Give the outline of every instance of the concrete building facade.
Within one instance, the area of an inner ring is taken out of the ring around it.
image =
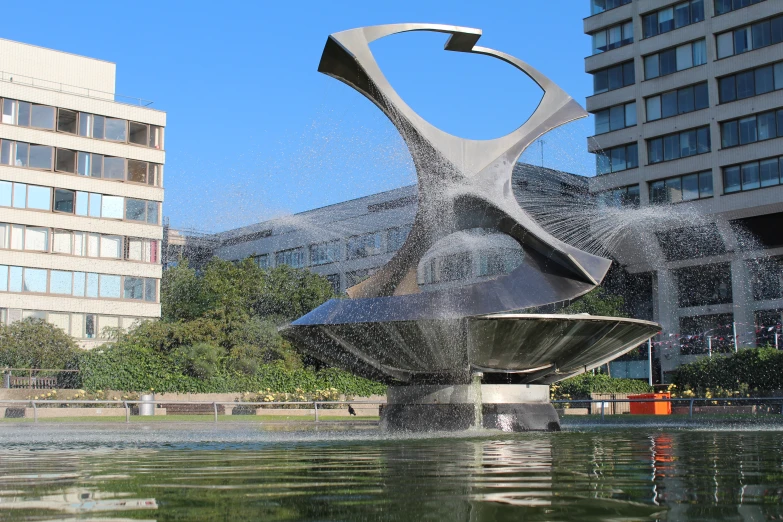
[[[588,139],[588,147],[597,157],[597,176],[589,181],[591,192],[608,192],[616,203],[664,213],[674,205],[686,205],[706,219],[673,229],[651,230],[641,242],[638,236],[620,243],[611,254],[631,274],[648,277],[653,319],[664,326],[656,348],[664,377],[672,368],[713,351],[733,351],[735,340],[739,346],[774,343],[774,333],[779,333],[783,303],[783,72],[783,3],[778,0],[590,0],[592,15],[584,20],[584,32],[592,37],[592,54],[585,59],[585,71],[594,78],[594,95],[587,98],[586,109],[595,116],[596,134]]]
[[[99,341],[106,327],[129,327],[136,321],[160,317],[159,293],[161,261],[164,143],[165,113],[145,106],[146,101],[121,97],[114,92],[116,64],[6,40],[0,40],[0,107],[2,114],[0,121],[0,321],[7,323],[27,317],[43,318],[59,326],[88,348]]]

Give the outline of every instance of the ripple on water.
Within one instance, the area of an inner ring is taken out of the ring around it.
[[[634,429],[506,436],[433,438],[413,437],[386,440],[353,433],[317,439],[301,434],[264,440],[201,443],[180,441],[174,448],[165,445],[109,448],[97,442],[49,450],[24,444],[0,449],[0,520],[61,520],[71,515],[115,520],[120,517],[166,520],[528,520],[669,520],[768,519],[783,516],[783,432],[662,431]]]

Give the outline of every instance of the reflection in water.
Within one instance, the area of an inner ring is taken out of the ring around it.
[[[35,452],[21,444],[16,449],[0,449],[0,520],[56,520],[68,512],[114,520],[120,517],[137,519],[153,513],[156,520],[451,520],[471,522],[497,520],[758,520],[783,517],[783,432],[692,432],[650,433],[640,430],[518,435],[496,439],[345,439],[313,440],[291,432],[290,437],[242,444],[193,443],[175,446],[159,445],[141,449],[117,447]]]

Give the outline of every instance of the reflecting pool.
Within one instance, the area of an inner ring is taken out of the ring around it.
[[[242,431],[122,432],[70,431],[55,427],[0,432],[0,520],[400,520],[455,520],[460,521],[527,520],[759,520],[783,518],[783,431],[721,431],[630,429],[602,429],[546,434],[491,435],[472,438],[446,437],[383,438],[376,430],[262,431],[245,426]]]

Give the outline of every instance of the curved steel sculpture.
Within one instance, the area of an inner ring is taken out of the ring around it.
[[[418,178],[418,211],[408,238],[389,263],[365,281],[348,289],[349,299],[333,299],[285,328],[284,335],[322,360],[372,378],[396,383],[468,383],[472,370],[505,375],[516,383],[548,383],[584,371],[627,351],[657,331],[657,324],[626,319],[567,316],[495,315],[573,299],[591,290],[604,278],[611,261],[585,252],[556,239],[520,208],[511,186],[512,169],[522,152],[541,135],[554,128],[587,115],[580,105],[540,72],[511,55],[475,45],[482,34],[479,29],[435,24],[391,24],[349,30],[329,35],[318,70],[351,86],[377,105],[397,128],[410,150]],[[400,98],[380,69],[368,45],[382,37],[410,31],[432,31],[450,34],[445,50],[493,56],[512,65],[536,82],[545,93],[538,107],[526,122],[509,134],[492,140],[471,140],[450,135],[428,123]],[[516,240],[524,251],[523,262],[510,273],[490,281],[423,293],[416,278],[419,261],[438,240],[461,230],[481,228],[504,233]]]

